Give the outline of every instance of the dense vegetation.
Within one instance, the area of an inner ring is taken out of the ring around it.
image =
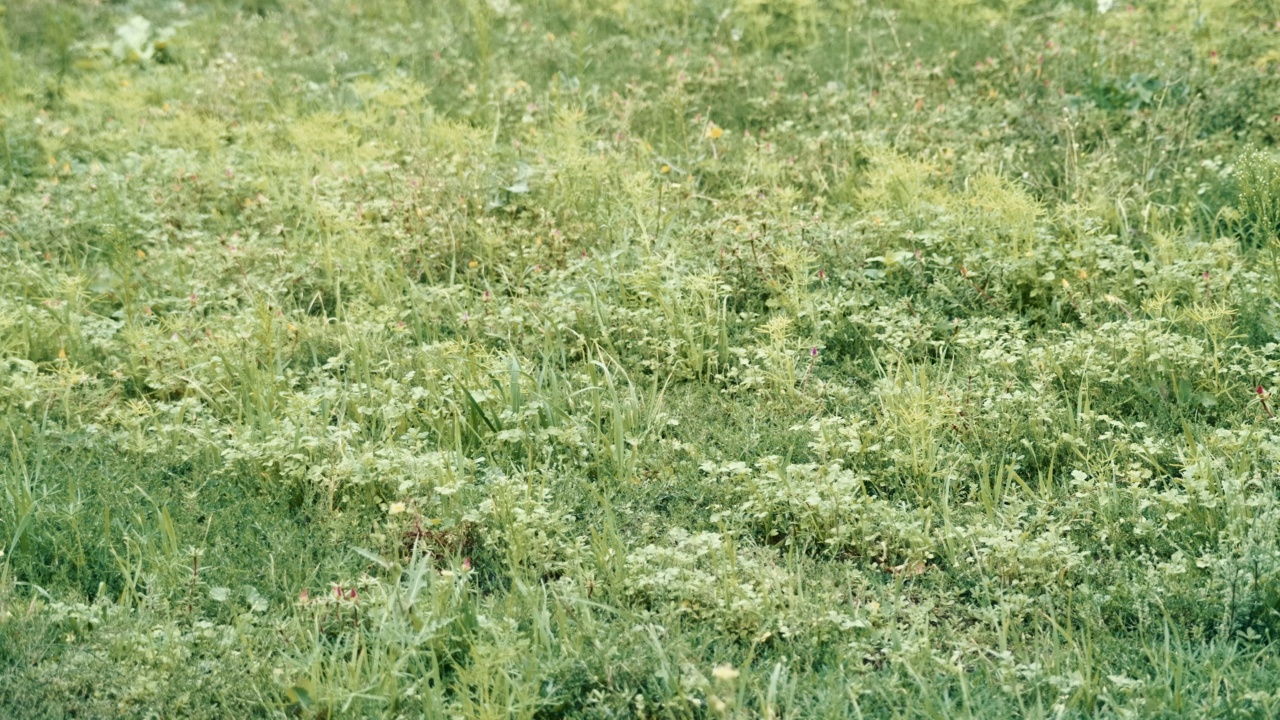
[[[1280,154],[1280,6],[1258,0],[1161,0],[1125,7],[1102,0],[251,0],[211,3],[15,0],[0,19],[0,717],[448,717],[1271,717],[1280,712],[1280,399]]]

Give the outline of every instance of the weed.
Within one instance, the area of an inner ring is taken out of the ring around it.
[[[1280,441],[1271,393],[1280,383],[1276,88],[1280,38],[1257,3],[1204,7],[1023,2],[420,1],[72,4],[27,0],[6,6],[0,45],[0,715],[18,717],[864,717],[1271,716],[1276,714]]]

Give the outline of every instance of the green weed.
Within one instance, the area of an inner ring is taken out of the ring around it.
[[[1264,6],[1013,2],[610,2],[546,0],[73,4],[26,0],[0,14],[0,716],[35,717],[1269,717],[1275,714],[1280,441],[1272,395],[1280,384],[1276,92],[1280,39]]]

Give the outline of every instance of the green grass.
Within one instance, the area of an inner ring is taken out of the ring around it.
[[[591,0],[96,2],[16,1],[0,15],[0,717],[611,718],[1272,717],[1280,713],[1280,399],[1280,53],[1277,5],[1162,0],[1103,11],[1093,3],[885,0]]]

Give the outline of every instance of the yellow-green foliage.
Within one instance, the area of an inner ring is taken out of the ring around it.
[[[0,55],[0,717],[602,718],[1015,717],[1270,717],[1280,714],[1275,646],[1280,628],[1280,437],[1272,393],[1280,386],[1277,164],[1280,38],[1261,5],[786,0],[552,0],[56,3],[30,0],[7,6]]]

